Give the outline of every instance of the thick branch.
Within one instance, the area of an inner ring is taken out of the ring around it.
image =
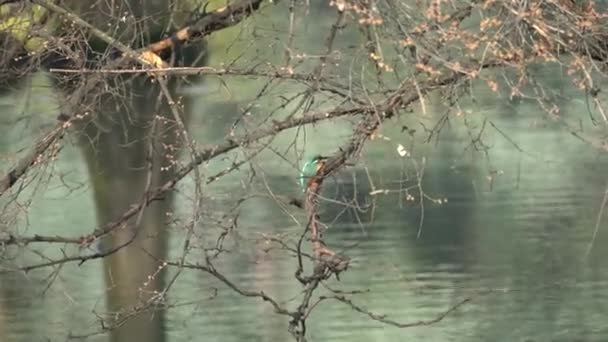
[[[243,0],[241,2],[224,7],[207,14],[193,24],[178,31],[171,37],[152,44],[147,47],[147,50],[153,53],[157,53],[169,48],[173,48],[176,41],[180,43],[188,42],[195,38],[206,36],[216,31],[233,26],[239,23],[250,15],[261,6],[262,0]]]
[[[122,52],[125,56],[135,60],[145,66],[151,66],[159,68],[163,68],[169,65],[158,56],[158,53],[166,49],[174,47],[175,42],[184,43],[193,40],[194,38],[206,36],[212,33],[237,24],[249,16],[260,7],[262,0],[245,0],[239,3],[223,7],[204,16],[193,24],[178,31],[171,37],[152,44],[141,50],[137,51],[126,45],[92,25],[73,12],[56,4],[50,0],[32,0],[32,2],[41,6],[66,18],[81,27],[86,29],[93,35]]]

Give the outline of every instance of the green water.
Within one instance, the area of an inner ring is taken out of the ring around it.
[[[355,200],[366,210],[358,213],[332,201],[321,202],[322,220],[331,224],[326,234],[327,245],[353,259],[348,270],[325,284],[335,290],[359,292],[348,298],[361,307],[399,323],[432,320],[458,302],[471,300],[434,325],[402,329],[379,323],[337,301],[322,301],[312,312],[307,327],[309,341],[601,341],[608,339],[604,321],[608,306],[608,226],[606,217],[596,223],[608,182],[606,154],[574,137],[561,123],[543,113],[534,103],[508,101],[482,89],[475,89],[476,103],[463,103],[465,115],[452,114],[440,133],[429,138],[426,130],[435,126],[446,112],[439,97],[428,98],[425,115],[420,108],[384,124],[381,137],[368,143],[356,167],[350,167],[326,181],[324,195],[330,199]],[[294,276],[296,261],[292,254],[263,238],[272,234],[291,244],[299,238],[306,221],[304,213],[280,200],[302,195],[297,176],[302,164],[292,151],[286,160],[267,150],[239,171],[205,187],[204,216],[194,232],[196,245],[209,247],[222,232],[214,223],[222,220],[240,198],[255,193],[239,207],[238,228],[225,237],[227,252],[214,262],[218,269],[241,288],[266,292],[290,310],[300,305],[302,288]],[[0,341],[64,341],[75,335],[87,335],[87,341],[109,341],[97,318],[106,314],[106,289],[100,260],[23,273],[8,270],[62,256],[56,246],[34,246],[18,249],[0,247]],[[290,341],[287,319],[262,300],[242,297],[208,274],[186,269],[169,292],[166,325],[167,341]],[[56,234],[74,236],[88,233],[96,227],[94,205],[84,162],[72,136],[66,136],[58,161],[38,168],[26,178],[28,186],[16,201],[0,200],[0,234],[8,229],[25,234]],[[43,78],[33,81],[33,89],[0,96],[0,172],[4,173],[37,135],[54,122],[58,107]],[[246,79],[226,79],[227,85],[210,78],[203,85],[183,92],[197,101],[191,123],[191,134],[199,144],[220,143],[241,109],[254,99],[262,83]],[[298,149],[308,157],[317,154],[330,155],[349,138],[352,124],[332,122],[282,134],[270,145],[280,152],[296,138]],[[561,76],[544,75],[563,96],[561,104],[563,119],[593,139],[602,139],[606,126],[591,124],[584,97],[562,84]],[[295,36],[295,45],[312,54],[323,51],[318,39],[335,17],[315,13],[299,27],[308,33]],[[280,25],[256,37],[260,45],[251,51],[259,62],[283,57],[283,48],[269,32],[283,32]],[[246,36],[233,46],[210,37],[211,66],[238,56],[251,45]],[[252,111],[253,118],[266,116],[265,109],[278,105],[280,97],[303,88],[277,82]],[[192,179],[187,178],[178,186],[176,218],[187,221],[192,211]],[[172,226],[171,260],[179,258],[184,237],[181,221]],[[201,165],[201,173],[211,175],[230,165],[231,158]],[[422,173],[421,188],[430,198],[443,200],[441,204],[426,200],[422,211],[416,186]],[[356,39],[355,29],[342,35],[336,49],[342,49]],[[286,16],[267,16],[255,23],[286,24]],[[192,263],[202,260],[195,250],[188,258]],[[399,156],[399,144],[411,154],[408,158]],[[314,296],[331,294],[323,286]],[[414,201],[409,200],[404,190],[410,186]],[[484,144],[470,144],[479,134]],[[350,67],[346,60],[334,72]],[[237,28],[226,35],[242,34]],[[67,247],[65,253],[79,253]]]
[[[349,270],[326,285],[344,291],[364,291],[350,297],[356,304],[401,323],[429,320],[468,297],[471,301],[432,326],[401,329],[376,322],[337,301],[324,301],[313,311],[307,326],[310,341],[398,341],[402,340],[457,341],[599,341],[608,336],[604,321],[608,306],[608,253],[604,247],[608,239],[606,220],[601,221],[594,239],[596,220],[608,181],[604,171],[608,163],[605,155],[574,137],[528,103],[495,105],[490,97],[462,117],[454,116],[435,141],[426,142],[419,121],[435,123],[439,115],[424,118],[409,116],[387,124],[381,133],[387,138],[369,142],[357,167],[350,167],[326,183],[326,197],[356,199],[368,210],[358,215],[334,203],[323,203],[322,219],[332,223],[325,237],[328,245],[353,259]],[[295,241],[303,229],[304,213],[289,207],[294,218],[284,214],[269,195],[300,197],[296,167],[270,153],[262,154],[252,163],[258,175],[249,189],[239,182],[251,176],[247,168],[206,188],[208,220],[221,216],[245,193],[255,192],[261,196],[244,202],[240,209],[239,228],[228,235],[225,246],[231,250],[216,261],[216,266],[230,279],[246,289],[262,290],[292,309],[300,303],[302,288],[294,277],[296,259],[277,245],[263,241],[263,234],[278,234],[288,241]],[[70,336],[98,332],[97,315],[104,315],[105,291],[100,260],[79,265],[64,265],[57,276],[49,269],[26,273],[2,273],[0,280],[0,336],[2,341],[63,341]],[[244,298],[203,272],[184,271],[170,292],[166,328],[169,341],[288,341],[287,319],[274,313],[272,307],[258,299]],[[36,172],[38,177],[52,179],[32,183],[39,191],[20,195],[23,212],[14,216],[15,204],[3,202],[3,218],[17,217],[17,221],[3,221],[2,225],[28,233],[78,235],[95,228],[95,212],[82,158],[69,137],[57,162]],[[3,165],[11,165],[3,158],[18,151],[53,118],[26,107],[33,119],[13,130],[20,97],[4,98],[1,106],[5,120],[1,127]],[[348,125],[329,124],[307,129],[307,154],[331,152],[347,137]],[[192,123],[197,141],[214,140],[225,122],[212,116],[197,116]],[[425,201],[423,216],[418,201],[408,201],[401,189],[415,184],[416,167],[425,169],[421,187],[432,198],[448,199],[441,204]],[[3,250],[3,269],[43,260],[29,248]],[[582,120],[587,135],[603,129],[590,123],[581,100],[573,96],[566,104],[568,120]],[[490,120],[502,133],[487,124],[482,138],[489,149],[487,154],[471,145],[465,124],[476,133],[485,119]],[[187,219],[190,209],[191,178],[179,186],[178,214]],[[201,246],[212,242],[220,231],[204,219],[194,232]],[[172,258],[178,257],[183,236],[177,228],[172,234]],[[391,189],[393,193],[370,196],[370,179],[376,189]],[[60,256],[60,252],[52,247],[37,247],[48,256]],[[412,155],[400,158],[396,148],[401,143]],[[212,163],[200,169],[209,174],[222,168]],[[418,131],[412,136],[400,130],[403,124]],[[105,334],[93,335],[88,340],[107,341]],[[199,104],[200,112],[219,105]],[[330,294],[323,287],[315,295]],[[275,142],[279,147],[290,133]],[[195,252],[189,260],[198,262]]]

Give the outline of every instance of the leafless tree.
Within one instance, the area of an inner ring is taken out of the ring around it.
[[[171,304],[166,295],[184,272],[200,271],[218,280],[235,295],[260,299],[289,321],[287,329],[297,341],[307,340],[306,322],[320,303],[332,299],[375,321],[402,328],[437,323],[473,298],[466,297],[428,321],[401,322],[357,305],[356,292],[330,291],[330,296],[316,293],[321,284],[333,284],[342,272],[347,272],[350,259],[324,242],[323,234],[329,222],[322,222],[319,210],[331,202],[321,194],[330,177],[361,163],[362,149],[371,140],[382,137],[384,127],[398,125],[402,117],[415,116],[428,123],[427,106],[437,100],[447,107],[447,114],[421,132],[431,141],[448,119],[463,116],[462,103],[475,97],[474,88],[482,86],[502,98],[534,100],[565,131],[604,151],[607,142],[584,135],[559,107],[559,95],[539,75],[539,68],[559,67],[592,105],[590,120],[605,128],[608,123],[601,92],[606,70],[608,31],[607,12],[593,1],[453,1],[335,0],[321,3],[293,0],[273,2],[246,0],[207,5],[197,1],[145,0],[118,1],[38,0],[0,0],[0,83],[4,92],[31,87],[32,80],[41,75],[53,85],[57,118],[24,151],[3,157],[0,179],[0,197],[4,206],[0,222],[0,243],[3,255],[2,273],[43,269],[59,275],[63,265],[104,259],[110,315],[100,317],[100,328],[83,335],[111,332],[116,340],[158,340],[162,336],[163,312]],[[303,289],[294,306],[264,291],[251,290],[225,276],[216,264],[232,257],[226,241],[236,239],[240,205],[261,196],[272,199],[287,217],[305,214],[297,237],[264,232],[262,240],[296,261],[294,283]],[[78,144],[89,170],[89,182],[94,194],[98,225],[84,234],[49,234],[32,227],[24,234],[14,222],[26,212],[30,197],[47,190],[44,184],[57,175],[52,170],[65,145]],[[353,128],[341,145],[325,145],[325,157],[305,183],[301,198],[278,194],[269,186],[255,160],[262,152],[294,167],[294,175],[301,167],[307,128],[343,123]],[[192,96],[183,96],[183,90],[215,79],[230,93],[230,81],[244,82],[254,93],[242,96],[218,142],[196,143],[189,123],[202,113],[192,112]],[[425,194],[421,186],[423,164],[411,159],[415,176],[405,190],[371,187],[370,196],[405,191],[411,201],[441,203]],[[212,195],[214,183],[224,178],[239,179],[245,192],[230,195],[229,201]],[[186,217],[176,218],[173,201],[183,181],[193,185]],[[168,258],[168,235],[182,243],[178,258]],[[10,256],[28,250],[39,258],[24,264],[12,261]],[[220,35],[227,52],[215,51],[205,39]],[[390,145],[385,154],[408,157],[404,147]],[[482,134],[471,135],[471,146],[483,147]],[[356,211],[367,209],[357,202],[343,203]],[[230,209],[218,213],[208,208],[220,205]],[[311,11],[330,19],[318,23]],[[222,62],[211,62],[215,53],[226,57]],[[302,43],[307,40],[317,42],[314,48]],[[61,256],[49,256],[52,249]]]

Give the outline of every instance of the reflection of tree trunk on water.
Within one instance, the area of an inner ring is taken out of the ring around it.
[[[265,291],[275,296],[283,295],[281,279],[284,274],[284,270],[282,266],[280,258],[275,258],[263,250],[256,250],[255,263],[253,269],[253,274],[257,275],[254,280],[256,290],[261,291]],[[284,327],[285,323],[281,318],[276,316],[272,307],[261,301],[256,307],[259,317],[267,317],[269,319],[259,320],[259,324],[258,339],[269,341],[287,341],[291,339],[288,332]]]
[[[172,171],[161,171],[161,167],[169,166],[171,157],[177,157],[177,149],[169,150],[164,147],[176,147],[177,137],[166,98],[159,99],[159,86],[144,75],[129,82],[119,83],[112,95],[106,94],[100,99],[95,98],[95,89],[85,96],[91,99],[84,104],[96,103],[90,111],[93,119],[84,125],[81,143],[92,183],[99,224],[103,225],[116,220],[133,205],[139,202],[147,189],[155,189],[172,177]],[[154,297],[164,290],[164,274],[159,260],[166,260],[168,241],[167,223],[170,218],[167,214],[172,208],[173,196],[168,195],[161,200],[153,202],[145,209],[141,217],[129,220],[127,225],[104,238],[101,247],[105,252],[129,243],[117,252],[104,259],[104,273],[106,281],[108,321],[112,341],[164,341],[164,310],[153,305]],[[143,45],[160,39],[163,31],[169,27],[166,21],[175,19],[171,11],[182,7],[166,0],[125,0],[111,3],[100,1],[95,3],[95,9],[91,11],[90,5],[80,1],[70,1],[70,7],[95,26],[101,28],[111,23],[120,29],[120,39],[124,42],[136,42]],[[104,43],[96,45],[89,41],[94,50],[104,53],[109,49]],[[188,49],[190,53],[197,54],[201,46]],[[127,22],[120,21],[124,12],[133,16],[125,16]],[[189,56],[187,65],[192,65],[193,56]],[[133,24],[139,21],[145,23],[141,26]],[[177,61],[184,56],[175,56]],[[159,100],[163,105],[157,107]],[[142,36],[147,42],[141,42]]]
[[[172,171],[161,171],[161,166],[168,166],[167,154],[174,156],[175,152],[167,151],[162,146],[175,145],[175,132],[167,131],[168,125],[162,120],[154,119],[156,114],[163,116],[170,111],[164,106],[155,109],[158,97],[158,87],[151,84],[149,80],[138,79],[127,84],[128,94],[121,94],[119,98],[107,96],[101,101],[97,110],[99,114],[94,121],[88,123],[82,138],[82,144],[94,190],[99,225],[116,220],[132,205],[140,201],[146,189],[151,171],[151,189],[158,187],[172,177]],[[111,315],[120,312],[120,318],[116,323],[120,324],[123,318],[127,318],[125,323],[111,331],[113,341],[164,341],[163,322],[164,318],[163,311],[147,304],[154,295],[163,290],[164,273],[159,268],[159,260],[164,260],[167,252],[167,214],[172,208],[172,195],[155,202],[144,211],[140,225],[135,226],[136,219],[130,220],[128,226],[106,237],[101,248],[107,251],[127,243],[135,235],[135,239],[128,245],[104,260],[108,310]],[[129,318],[135,308],[143,308],[143,312]],[[153,147],[151,165],[147,157]]]
[[[4,291],[0,292],[0,340],[5,341],[7,341],[9,337],[8,325],[6,321],[9,312],[8,308],[5,307],[5,303],[9,302],[8,301],[3,292]]]

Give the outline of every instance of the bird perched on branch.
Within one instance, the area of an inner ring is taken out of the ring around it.
[[[306,181],[306,179],[309,179],[315,176],[319,169],[324,165],[324,161],[328,158],[320,155],[316,155],[312,157],[312,158],[305,162],[300,171],[299,180],[300,184],[302,188],[302,191],[306,191],[307,186],[308,188],[309,181]]]

